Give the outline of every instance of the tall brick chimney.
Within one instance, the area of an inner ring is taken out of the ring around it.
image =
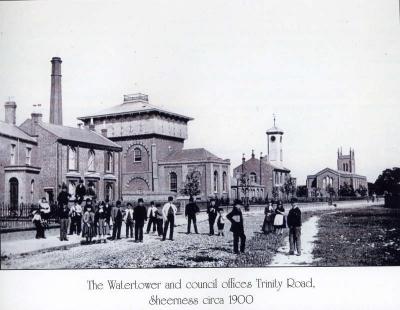
[[[4,106],[5,108],[5,122],[11,124],[16,124],[16,108],[17,106],[15,102],[13,101],[7,101]]]
[[[51,85],[50,108],[50,118],[49,122],[52,124],[63,125],[62,114],[62,100],[61,77],[61,62],[62,64],[61,58],[57,57],[53,57],[51,61],[52,65],[51,80]]]

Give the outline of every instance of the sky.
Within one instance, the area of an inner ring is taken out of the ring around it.
[[[327,167],[336,168],[337,149],[341,146],[346,154],[350,147],[355,149],[356,172],[374,182],[383,169],[400,165],[400,22],[398,1],[320,1],[217,1],[66,1],[0,2],[0,120],[4,119],[4,103],[10,98],[17,103],[17,124],[22,123],[40,104],[44,119],[48,121],[49,111],[51,57],[62,57],[62,88],[64,125],[77,126],[77,117],[122,103],[124,94],[139,92],[148,94],[150,103],[195,118],[189,125],[189,138],[185,143],[185,148],[204,147],[220,157],[231,159],[232,168],[240,164],[243,152],[248,159],[253,148],[257,156],[267,152],[266,130],[273,126],[273,113],[278,126],[284,130],[283,149],[284,164],[298,180],[298,184],[305,184],[306,176]]]

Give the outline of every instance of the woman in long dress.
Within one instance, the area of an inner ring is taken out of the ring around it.
[[[278,204],[277,208],[275,210],[275,215],[273,224],[275,232],[275,233],[280,234],[282,234],[283,230],[283,228],[285,228],[284,214],[285,210],[281,201],[279,201]]]
[[[90,205],[88,205],[86,210],[83,216],[83,237],[86,238],[86,242],[91,242],[94,234],[94,228],[95,230],[94,223],[94,219],[95,215],[93,211],[92,210],[92,206]]]
[[[273,232],[274,213],[273,207],[272,206],[272,202],[268,202],[266,207],[265,208],[264,212],[265,216],[263,224],[262,231],[266,234]]]

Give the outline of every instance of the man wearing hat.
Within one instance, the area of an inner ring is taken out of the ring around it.
[[[79,181],[78,185],[76,187],[75,193],[78,204],[81,204],[83,201],[84,197],[86,194],[86,189],[83,183],[83,179],[81,178]]]
[[[235,199],[232,211],[225,217],[231,222],[231,226],[230,230],[233,234],[233,240],[234,252],[235,254],[239,254],[239,239],[240,241],[240,253],[244,253],[245,249],[245,245],[246,237],[244,233],[244,230],[243,217],[241,209],[240,210],[241,201],[237,199]]]
[[[197,205],[194,201],[193,197],[191,197],[189,198],[189,202],[186,206],[185,211],[185,216],[186,216],[188,220],[187,229],[187,234],[190,234],[191,228],[191,222],[193,222],[194,229],[196,234],[198,234],[198,232],[196,220],[196,215],[199,211],[199,207]]]
[[[217,207],[215,198],[211,198],[210,201],[210,202],[207,207],[207,211],[209,224],[209,234],[210,236],[214,235],[214,227],[218,211],[218,205]]]
[[[147,221],[147,213],[146,209],[144,205],[144,202],[142,198],[138,198],[138,204],[134,209],[135,229],[135,242],[143,242],[143,232],[144,222]]]
[[[111,216],[113,223],[113,232],[111,240],[120,239],[121,239],[121,228],[122,224],[123,216],[121,208],[121,201],[118,200],[116,203],[116,206],[112,208]]]
[[[164,205],[162,211],[164,222],[164,226],[163,237],[162,241],[166,241],[166,236],[169,226],[169,238],[172,242],[173,240],[173,236],[175,219],[177,210],[176,206],[173,203],[173,198],[174,197],[170,196],[168,198],[168,202]]]
[[[292,198],[291,201],[291,209],[288,214],[287,218],[287,222],[289,229],[289,239],[290,249],[289,254],[294,256],[294,251],[296,247],[297,252],[297,255],[300,256],[301,254],[301,227],[302,223],[301,216],[301,212],[297,204],[297,198]]]

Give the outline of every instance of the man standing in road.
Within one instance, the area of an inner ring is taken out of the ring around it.
[[[121,228],[122,224],[123,216],[121,208],[121,201],[117,200],[115,208],[114,206],[111,213],[112,220],[114,225],[113,226],[113,232],[111,240],[120,239],[121,239]]]
[[[191,197],[189,198],[189,202],[186,206],[185,211],[185,218],[186,216],[188,220],[187,229],[187,234],[190,234],[191,226],[191,222],[193,222],[194,229],[196,234],[198,234],[198,232],[196,220],[196,215],[199,211],[199,207],[197,205],[194,201],[193,197]]]
[[[297,252],[297,255],[300,256],[301,254],[301,227],[302,223],[301,218],[301,212],[299,208],[298,207],[296,198],[292,198],[291,201],[291,205],[292,207],[288,214],[287,221],[287,222],[289,229],[289,237],[290,249],[289,254],[294,256],[294,251],[296,247]]]
[[[151,201],[150,206],[148,209],[147,218],[148,216],[148,222],[146,231],[147,235],[150,231],[152,225],[152,228],[153,234],[156,230],[157,221],[156,217],[157,209],[155,205],[154,201]]]
[[[143,231],[144,223],[147,219],[147,214],[143,199],[139,197],[138,201],[138,205],[134,208],[135,229],[135,242],[143,242]]]
[[[175,220],[177,210],[176,206],[171,202],[173,202],[173,198],[171,195],[169,198],[168,196],[168,201],[163,207],[162,211],[164,222],[164,226],[163,237],[162,241],[165,241],[167,233],[168,227],[169,225],[169,240],[173,241],[173,236]]]
[[[245,245],[246,237],[244,233],[244,230],[243,217],[241,209],[240,210],[241,201],[236,199],[234,203],[232,211],[225,217],[231,222],[231,226],[230,230],[233,234],[233,240],[234,252],[235,254],[239,254],[239,238],[240,240],[240,253],[244,253],[245,249]]]

